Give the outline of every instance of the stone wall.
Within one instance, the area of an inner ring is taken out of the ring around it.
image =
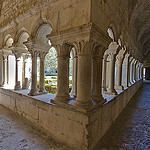
[[[64,107],[57,106],[53,104],[40,101],[32,97],[15,92],[12,90],[7,90],[0,87],[0,104],[18,113],[37,125],[45,129],[52,136],[62,142],[64,142],[71,146],[77,148],[75,149],[89,150],[93,149],[103,136],[110,127],[129,101],[139,88],[142,84],[142,80],[140,80],[110,101],[106,103],[101,107],[98,108],[92,112],[87,114],[70,109],[64,106]]]
[[[89,143],[90,148],[88,149],[91,149],[95,147],[96,145],[104,135],[106,132],[111,126],[122,111],[133,96],[141,86],[142,84],[142,80],[140,80],[134,84],[130,87],[125,90],[113,99],[107,103],[103,105],[103,106],[93,113],[92,113],[90,117],[89,134],[91,135],[89,141],[90,145]]]

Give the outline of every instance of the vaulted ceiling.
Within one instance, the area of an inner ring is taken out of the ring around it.
[[[128,7],[130,7],[129,11],[130,21],[129,27],[131,32],[131,34],[134,38],[135,39],[135,43],[145,57],[149,53],[150,49],[150,1],[148,0],[133,0],[133,1],[129,3],[132,4]]]

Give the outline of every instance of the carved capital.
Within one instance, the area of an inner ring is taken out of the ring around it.
[[[16,60],[19,61],[20,56],[21,58],[22,53],[14,53]]]
[[[38,57],[39,53],[39,51],[35,50],[29,50],[29,51],[31,55],[32,60],[33,58]]]
[[[65,56],[69,57],[70,56],[70,52],[73,47],[73,45],[66,43],[60,43],[62,44],[58,44],[54,46],[56,49],[58,57],[61,56]]]
[[[121,47],[115,42],[111,42],[108,48],[105,53],[109,55],[113,53],[113,54],[117,55],[121,49]]]
[[[74,43],[75,46],[77,50],[78,55],[81,54],[91,54],[92,52],[91,48],[92,50],[92,43],[84,40],[80,40],[82,41],[78,41]]]
[[[39,58],[43,60],[44,60],[46,55],[47,55],[48,52],[39,52]]]

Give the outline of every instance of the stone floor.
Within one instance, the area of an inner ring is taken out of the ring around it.
[[[127,107],[119,117],[114,124],[114,125],[105,136],[99,144],[95,150],[150,150],[150,83],[146,82],[145,82],[143,86],[132,99],[132,100]]]
[[[22,117],[14,113],[0,105],[0,150],[71,150],[67,146],[62,143],[57,142],[51,139],[50,137],[34,126],[32,124]]]

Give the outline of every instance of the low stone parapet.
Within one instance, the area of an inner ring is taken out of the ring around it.
[[[45,101],[41,101],[36,96],[32,97],[25,94],[19,93],[16,91],[0,88],[0,104],[14,111],[23,116],[35,124],[41,127],[53,137],[62,142],[64,142],[71,146],[75,149],[82,150],[92,150],[97,144],[111,126],[116,119],[132,97],[137,91],[142,84],[142,80],[139,80],[134,84],[107,102],[104,105],[100,106],[88,113],[81,112],[72,108],[76,106],[69,107],[57,105],[50,102],[50,99]]]

